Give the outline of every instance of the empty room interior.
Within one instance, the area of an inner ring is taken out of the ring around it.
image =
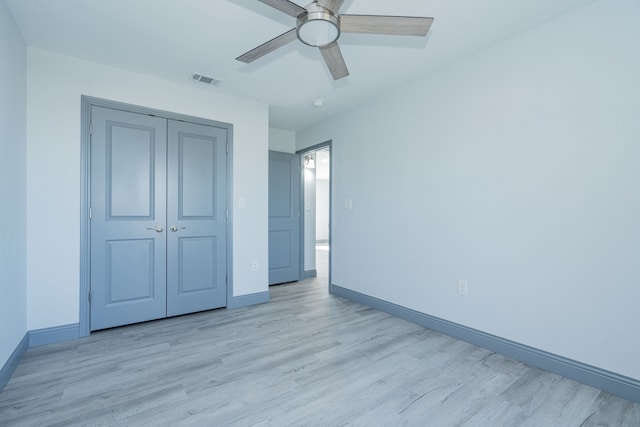
[[[640,190],[640,2],[636,0],[293,0],[108,0],[0,0],[0,425],[393,426],[640,426]]]

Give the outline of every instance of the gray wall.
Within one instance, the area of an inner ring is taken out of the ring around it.
[[[26,77],[27,71],[26,46],[4,2],[0,0],[0,82],[0,248],[0,369],[4,366],[7,360],[27,331],[26,298],[26,108]]]
[[[290,153],[295,153],[295,133],[291,131],[274,128],[269,128],[269,150]]]
[[[635,0],[601,0],[435,72],[373,102],[297,133],[298,150],[329,139],[333,140],[333,283],[350,289],[640,380],[640,341],[636,337],[636,326],[640,324],[638,267],[640,263],[640,99],[639,1]],[[469,296],[456,295],[457,279],[469,280]],[[344,199],[353,199],[353,210],[344,210]]]

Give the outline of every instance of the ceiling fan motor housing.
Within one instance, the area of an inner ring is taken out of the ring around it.
[[[336,41],[340,35],[340,18],[327,9],[317,5],[315,1],[306,7],[307,11],[298,16],[296,28],[297,35],[300,41],[310,46],[319,47],[327,46]]]

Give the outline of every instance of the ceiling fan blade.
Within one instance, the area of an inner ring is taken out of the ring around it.
[[[324,59],[335,81],[342,78],[347,77],[349,73],[340,49],[337,43],[335,42],[327,46],[319,48]]]
[[[359,33],[382,34],[399,35],[422,36],[426,36],[435,18],[423,17],[389,16],[385,15],[340,15],[340,16],[340,28],[342,32],[349,33]]]
[[[293,17],[296,18],[301,14],[307,11],[306,9],[288,0],[258,0],[261,2],[272,7]]]
[[[246,63],[250,63],[275,50],[297,39],[296,29],[294,28],[257,47],[246,53],[236,58],[239,61]]]
[[[317,5],[329,10],[335,14],[338,14],[338,12],[345,0],[318,0]]]

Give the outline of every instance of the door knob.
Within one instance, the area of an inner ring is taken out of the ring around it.
[[[157,226],[155,227],[147,227],[147,230],[153,230],[159,233],[163,232],[164,230],[165,229],[161,226]]]
[[[186,229],[186,227],[183,227],[171,226],[170,229],[172,232],[175,232],[179,230],[180,229]]]

